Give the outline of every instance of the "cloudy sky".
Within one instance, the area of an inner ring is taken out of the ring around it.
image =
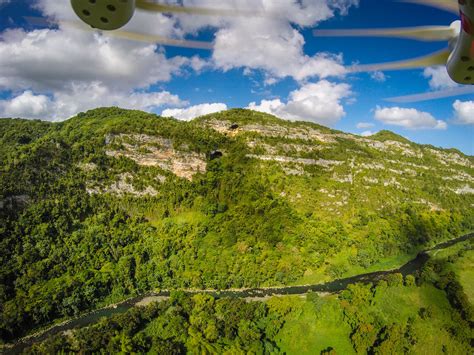
[[[76,20],[68,0],[0,0],[0,117],[18,117],[59,121],[91,108],[113,105],[149,111],[186,120],[208,113],[235,107],[245,107],[271,113],[288,120],[306,120],[357,134],[369,135],[382,129],[389,129],[417,142],[457,148],[468,154],[474,154],[474,91],[453,97],[415,103],[393,104],[386,98],[459,88],[449,78],[444,67],[433,67],[425,69],[352,74],[347,72],[352,65],[398,60],[424,55],[446,47],[444,42],[419,42],[398,39],[314,38],[312,29],[419,26],[424,25],[448,25],[456,19],[455,15],[435,9],[395,1],[357,0],[169,0],[168,3],[184,3],[191,6],[252,10],[258,15],[225,17],[188,15],[168,15],[138,11],[124,29],[169,38],[213,42],[212,49],[189,49],[126,40],[72,27],[57,21]],[[48,27],[40,21],[25,20],[25,17],[43,17],[57,24]]]

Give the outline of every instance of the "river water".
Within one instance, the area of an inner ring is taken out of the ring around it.
[[[385,271],[379,271],[336,280],[321,284],[297,286],[292,286],[277,288],[259,288],[240,290],[206,291],[184,291],[189,294],[200,293],[205,293],[211,295],[216,298],[226,298],[224,297],[257,299],[275,295],[301,295],[311,291],[332,293],[341,291],[347,288],[349,284],[375,282],[390,274],[400,273],[404,276],[414,273],[422,268],[429,259],[428,251],[441,250],[474,237],[474,232],[439,244],[433,247],[420,252],[415,258],[399,268],[395,270]],[[170,295],[170,291],[163,291],[161,292],[152,292],[135,297],[120,303],[113,307],[104,308],[91,312],[72,320],[57,325],[34,335],[25,337],[16,342],[12,347],[2,349],[4,354],[17,354],[22,352],[25,348],[30,346],[35,343],[40,342],[57,333],[84,326],[97,322],[100,318],[122,313],[150,298],[158,300],[167,299]]]

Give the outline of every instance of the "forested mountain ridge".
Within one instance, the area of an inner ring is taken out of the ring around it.
[[[418,145],[385,130],[367,139],[309,123],[284,121],[269,115],[245,110],[232,110],[184,122],[136,111],[105,108],[89,111],[62,123],[0,119],[0,224],[2,259],[0,302],[3,306],[0,326],[4,340],[19,336],[29,328],[152,289],[246,287],[319,282],[367,270],[383,262],[396,266],[397,261],[423,247],[472,230],[474,223],[474,159],[457,151]]]

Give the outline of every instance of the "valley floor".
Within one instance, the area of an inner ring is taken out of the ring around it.
[[[35,343],[48,341],[52,338],[67,334],[77,328],[92,329],[106,319],[113,319],[121,315],[136,312],[133,308],[153,308],[157,302],[169,306],[178,293],[190,299],[202,297],[218,302],[231,302],[236,299],[249,303],[282,304],[291,303],[291,310],[285,318],[284,324],[274,340],[282,352],[289,353],[312,353],[317,349],[318,353],[328,349],[338,349],[339,353],[349,354],[355,351],[351,336],[353,331],[347,321],[347,312],[344,293],[365,292],[365,297],[372,297],[365,310],[364,317],[379,312],[379,316],[383,315],[384,321],[395,324],[399,316],[406,317],[406,321],[415,322],[409,317],[421,312],[441,312],[436,316],[442,318],[431,320],[436,324],[445,318],[451,308],[449,301],[443,290],[435,287],[432,280],[415,285],[414,273],[421,275],[432,262],[441,262],[450,261],[444,265],[444,273],[454,271],[461,287],[468,296],[471,306],[472,302],[470,268],[474,255],[471,249],[474,233],[438,245],[422,253],[415,259],[396,270],[371,273],[318,285],[257,288],[259,289],[236,289],[223,291],[207,290],[186,290],[174,292],[163,291],[133,298],[60,324],[21,339],[14,345],[5,345],[4,350],[8,353],[17,353],[30,346],[36,347]],[[414,353],[422,353],[421,349],[431,349],[435,354],[440,341],[459,351],[463,349],[457,342],[448,341],[450,334],[440,333],[435,342],[432,336],[419,338],[424,340],[413,344]],[[426,324],[420,320],[418,331],[426,331]],[[307,337],[297,336],[306,333]],[[430,329],[438,325],[429,325]],[[412,326],[416,329],[416,321]]]

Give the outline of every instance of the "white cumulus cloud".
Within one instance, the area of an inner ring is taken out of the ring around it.
[[[201,116],[222,111],[227,110],[227,105],[222,103],[206,103],[202,104],[193,106],[181,109],[167,109],[163,111],[161,115],[164,117],[173,117],[182,120],[188,121]]]
[[[342,57],[326,53],[319,53],[313,56],[305,55],[303,51],[304,39],[300,32],[292,28],[290,24],[269,23],[262,26],[262,20],[251,20],[247,23],[239,27],[219,30],[216,36],[213,57],[216,68],[226,70],[243,67],[254,70],[263,70],[270,76],[274,78],[291,77],[299,81],[314,77],[324,78],[330,76],[339,76],[345,74],[346,70],[342,64]]]
[[[381,82],[385,82],[387,79],[386,75],[381,71],[375,71],[371,73],[370,76],[374,81]]]
[[[465,102],[458,100],[456,100],[453,105],[454,110],[455,114],[455,119],[456,123],[467,125],[474,125],[474,101],[465,101]]]
[[[187,104],[177,96],[165,91],[149,93],[135,92],[110,91],[108,87],[96,82],[89,84],[79,84],[73,85],[66,90],[55,92],[51,97],[40,94],[35,95],[32,91],[28,90],[10,99],[4,100],[0,100],[0,117],[16,117],[32,119],[41,119],[53,121],[59,121],[64,120],[79,112],[103,106],[119,106],[124,108],[145,110],[146,111],[153,111],[160,107],[167,106],[181,106]]]
[[[301,88],[290,93],[287,103],[283,102],[279,99],[269,100],[262,100],[259,105],[255,102],[250,103],[247,108],[258,111],[269,113],[281,118],[292,120],[300,120],[309,121],[325,125],[333,125],[346,115],[342,102],[343,100],[349,98],[352,94],[350,86],[344,83],[339,84],[330,82],[326,80],[322,80],[316,83],[305,84]]]
[[[0,35],[0,89],[7,89],[14,90],[28,88],[38,91],[54,91],[61,90],[72,83],[89,83],[98,81],[107,86],[117,89],[129,90],[133,88],[144,88],[161,81],[168,81],[183,65],[188,64],[188,59],[177,57],[169,59],[162,53],[156,52],[156,46],[139,44],[133,42],[107,38],[96,34],[70,28],[54,30],[35,30],[28,33],[21,29],[8,30]]]
[[[375,126],[373,123],[364,122],[360,122],[355,126],[359,129],[364,129],[371,128]]]
[[[436,90],[455,88],[455,87],[460,86],[450,78],[446,68],[446,66],[438,66],[432,67],[425,68],[423,74],[425,78],[429,79],[429,84],[431,89]]]
[[[365,130],[367,131],[363,131],[363,132],[359,134],[364,137],[368,137],[371,136],[375,134],[376,133],[369,130]]]
[[[153,85],[168,81],[187,70],[201,70],[205,65],[199,57],[186,58],[181,56],[167,57],[165,52],[156,45],[114,38],[60,24],[57,29],[44,29],[29,31],[19,28],[6,30],[0,34],[0,90],[12,92],[11,97],[0,101],[0,115],[5,116],[59,120],[65,119],[81,111],[100,106],[109,106],[114,105],[145,110],[153,110],[166,106],[180,107],[186,104],[177,96],[162,90],[147,91]],[[176,19],[160,14],[150,14],[138,13],[126,28],[176,38],[181,32],[176,27]],[[39,0],[32,4],[50,18],[61,20],[75,20],[75,15],[68,1]]]
[[[430,113],[420,111],[413,108],[404,108],[398,107],[384,108],[377,106],[374,117],[377,120],[389,125],[393,125],[415,130],[420,129],[436,129],[443,130],[447,128],[447,125],[445,121],[435,119]]]
[[[2,117],[23,118],[28,118],[33,119],[40,118],[47,119],[50,111],[52,103],[50,97],[43,95],[35,95],[29,90],[26,91],[10,100],[0,100],[0,114]]]
[[[305,41],[301,29],[312,28],[321,22],[335,16],[336,12],[345,14],[350,7],[358,5],[359,0],[280,0],[276,1],[260,0],[243,0],[224,3],[220,0],[184,0],[183,5],[216,8],[236,8],[236,14],[240,10],[252,10],[256,13],[263,13],[263,16],[235,16],[224,18],[197,16],[185,16],[179,17],[179,24],[185,32],[193,33],[210,27],[215,29],[215,46],[212,57],[214,68],[225,71],[236,68],[243,68],[249,70],[262,70],[270,79],[267,84],[285,77],[291,77],[299,81],[303,81],[313,77],[323,78],[330,76],[341,76],[347,71],[342,64],[342,58],[339,54],[319,53],[311,56],[304,53]]]
[[[0,115],[34,118],[64,119],[80,111],[98,106],[114,105],[149,110],[170,106],[181,107],[186,104],[178,97],[166,91],[153,92],[158,84],[166,82],[189,71],[244,69],[251,73],[255,71],[263,71],[264,84],[268,85],[286,77],[292,77],[304,86],[293,94],[283,110],[287,117],[326,121],[324,117],[329,116],[328,122],[333,122],[344,115],[344,110],[338,99],[328,93],[329,107],[326,113],[317,96],[304,93],[308,79],[343,75],[346,71],[342,62],[342,56],[337,53],[318,53],[308,56],[304,50],[305,41],[301,31],[332,17],[337,13],[345,14],[351,6],[358,6],[358,0],[243,0],[224,4],[219,0],[182,0],[184,6],[219,8],[232,7],[266,12],[267,16],[220,16],[172,15],[138,11],[124,30],[180,39],[209,30],[213,31],[215,47],[209,59],[203,59],[197,55],[193,57],[169,56],[163,48],[158,45],[125,40],[71,27],[60,22],[56,29],[40,29],[30,31],[20,28],[6,30],[0,33],[0,91],[12,93],[10,97],[0,101]],[[68,1],[46,0],[35,0],[30,3],[48,19],[60,21],[78,20]],[[338,91],[345,88],[335,85],[336,96],[343,98],[345,94]]]

